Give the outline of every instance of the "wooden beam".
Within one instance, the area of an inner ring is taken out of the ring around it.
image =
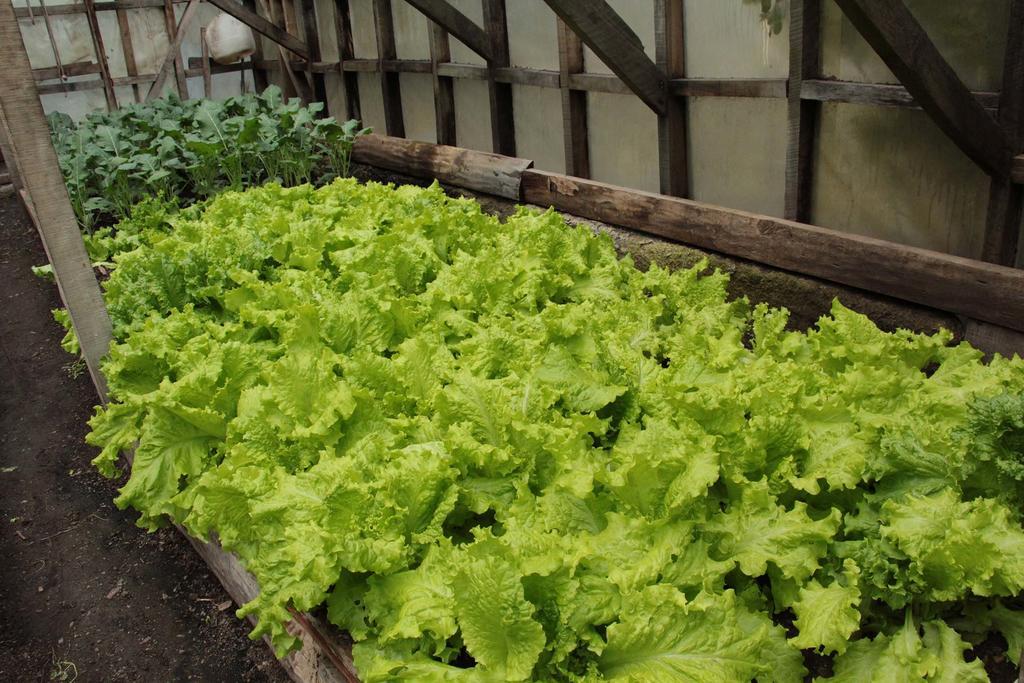
[[[307,79],[312,83],[312,100],[325,103],[325,109],[322,115],[326,116],[326,102],[327,98],[324,74],[313,71],[312,64],[321,60],[321,50],[316,9],[314,0],[301,0],[301,8],[303,20],[303,29],[305,41],[309,52],[307,63]]]
[[[345,96],[347,118],[361,120],[361,108],[357,74],[345,70],[345,63],[353,59],[354,55],[349,0],[335,0],[335,31],[338,43],[339,57],[342,80]]]
[[[391,0],[373,0],[374,21],[377,40],[380,81],[382,92],[386,131],[389,136],[405,137],[404,117],[402,105],[399,73],[385,70],[382,65],[384,61],[397,59]]]
[[[17,167],[19,177],[34,209],[38,229],[62,299],[68,309],[89,372],[100,396],[105,399],[107,388],[98,363],[107,353],[112,337],[112,328],[79,228],[51,140],[50,130],[33,83],[31,69],[18,22],[10,2],[0,2],[0,93],[0,117],[5,123],[11,156],[7,161],[11,168]]]
[[[123,57],[125,61],[126,72],[128,76],[134,77],[139,75],[136,61],[131,29],[128,19],[127,10],[120,8],[116,10],[116,14],[121,41]],[[134,99],[137,104],[142,101],[141,93],[138,85],[132,85]]]
[[[182,99],[188,99],[187,81],[185,75],[179,48],[173,55],[173,65],[175,76],[175,80],[178,96]],[[176,30],[176,16],[173,5],[171,0],[164,0],[164,14],[165,28],[169,45],[173,44],[177,35]],[[164,88],[161,84],[161,90]],[[152,89],[148,92],[152,93]]]
[[[450,61],[450,44],[448,34],[441,26],[428,20],[429,39],[436,133],[437,143],[444,145],[457,145],[455,106],[454,101],[454,83],[451,77],[438,75],[438,63]]]
[[[710,205],[531,169],[521,173],[522,201],[629,228],[706,249],[967,316],[1019,331],[1024,330],[1024,271],[857,235]]]
[[[206,27],[201,27],[200,36],[202,58],[200,59],[203,82],[203,94],[205,98],[210,98],[212,91],[212,80],[211,63],[209,55],[209,50],[206,33]],[[191,58],[189,61],[191,67]]]
[[[584,178],[590,178],[587,99],[587,92],[579,90],[574,90],[569,87],[569,76],[584,72],[584,58],[583,43],[561,18],[556,18],[559,55],[563,140],[566,174]]]
[[[999,110],[999,121],[1012,153],[1024,152],[1024,0],[1011,0],[1008,27],[1007,44],[1004,59],[1004,71]],[[982,260],[1009,266],[1016,265],[1024,206],[1024,188],[1008,179],[992,178],[982,253]]]
[[[603,0],[590,0],[583,2],[572,0],[544,0],[552,9],[619,78],[659,116],[665,115],[667,107],[667,81],[665,75],[646,54],[640,41],[613,9]]]
[[[100,74],[102,69],[101,65],[95,62],[73,62],[75,63],[65,64],[60,67],[49,67],[34,69],[32,71],[33,77],[36,82],[60,78],[62,69],[65,77],[71,77],[95,74]]]
[[[173,39],[157,73],[157,77],[146,96],[145,101],[150,102],[162,96],[164,84],[171,71],[175,66],[175,62],[181,60],[181,47],[184,41],[187,31],[199,8],[199,0],[190,0],[177,26],[173,32]],[[184,79],[184,68],[180,73]]]
[[[93,0],[84,0],[88,25],[97,61],[101,68],[100,74],[103,82],[107,107],[110,111],[117,109],[118,105],[106,56],[105,49],[94,6]]]
[[[485,30],[491,45],[492,57],[488,62],[488,87],[492,144],[492,152],[508,156],[516,156],[516,142],[513,99],[511,84],[497,80],[497,70],[509,67],[510,63],[506,7],[505,0],[483,0],[483,11]]]
[[[484,59],[489,61],[492,57],[492,48],[487,33],[468,17],[445,0],[405,0],[411,5],[420,11],[430,20],[438,25]]]
[[[368,135],[357,138],[352,151],[353,161],[399,172],[416,177],[435,179],[448,184],[517,201],[520,196],[520,182],[523,172],[532,165],[532,161],[490,153],[415,141],[388,136]]]
[[[835,0],[843,12],[920,105],[959,148],[985,171],[994,177],[1005,178],[1008,174],[1011,154],[1003,133],[999,126],[977,101],[930,40],[924,30],[902,0]]]
[[[820,72],[821,0],[793,0],[790,6],[790,46],[787,147],[785,173],[785,194],[784,215],[787,219],[807,223],[811,222],[811,213],[814,148],[820,114],[820,102],[802,99],[801,93],[804,81],[818,76]]]
[[[239,4],[234,0],[207,0],[214,6],[237,19],[259,33],[304,59],[309,59],[309,53],[305,43],[293,36],[283,29],[256,13]]]
[[[162,8],[165,0],[116,0],[116,1],[93,2],[95,12],[119,10],[154,8]],[[62,15],[85,14],[87,11],[83,3],[66,3],[47,6],[47,13],[53,15]],[[32,13],[28,7],[16,7],[15,12],[18,19],[27,18],[32,18]],[[175,3],[183,3],[188,0],[174,0]]]
[[[669,81],[669,91],[670,95],[693,97],[769,98],[781,99],[787,97],[788,85],[787,79],[770,78],[754,79],[712,79],[690,78],[674,78]]]
[[[662,194],[687,197],[690,193],[687,129],[687,103],[685,99],[671,95],[666,98],[666,111],[658,119],[660,189]],[[685,73],[684,16],[683,0],[655,0],[655,44],[657,66],[670,78],[683,78]]]
[[[802,81],[801,97],[806,100],[812,100],[820,102],[837,102],[886,107],[912,108],[920,109],[920,107],[904,86],[888,84],[858,83],[834,80],[811,79]],[[978,91],[972,91],[971,95],[986,109],[994,113],[998,111],[999,93]]]
[[[1011,178],[1015,183],[1024,184],[1024,155],[1017,155],[1013,160],[1011,170]]]

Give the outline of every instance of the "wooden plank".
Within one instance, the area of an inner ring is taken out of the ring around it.
[[[604,0],[590,0],[586,2],[577,2],[573,0],[544,0],[548,5],[619,78],[658,115],[665,115],[667,105],[667,82],[664,74],[646,54],[640,41],[628,26]]]
[[[588,73],[570,74],[568,80],[570,89],[592,92],[599,92],[628,95],[633,94],[627,84],[618,77],[610,74]]]
[[[180,42],[179,49],[173,52],[172,57],[172,61],[175,77],[176,89],[179,97],[183,100],[188,98],[187,84],[180,52]],[[176,38],[176,15],[171,0],[164,0],[164,15],[165,29],[168,39],[169,45],[173,45]],[[147,101],[153,92],[152,87],[147,94]],[[160,90],[162,91],[163,87],[162,84]],[[159,80],[159,71],[157,77]]]
[[[837,102],[876,106],[920,109],[920,107],[906,88],[900,85],[868,83],[860,83],[832,80],[811,79],[803,82],[801,92],[801,98],[821,102]],[[999,93],[977,91],[973,91],[972,94],[986,110],[993,112],[998,110]]]
[[[53,271],[60,295],[68,309],[91,377],[102,399],[106,394],[106,384],[99,367],[100,359],[106,355],[112,337],[111,325],[67,192],[39,98],[34,88],[30,65],[16,16],[10,2],[0,2],[0,62],[5,66],[0,71],[0,115],[6,126],[9,149],[3,151],[8,164],[17,168],[20,181],[33,202],[41,238]]]
[[[483,0],[484,27],[491,45],[492,57],[488,62],[488,87],[492,145],[492,150],[496,153],[508,156],[516,156],[516,143],[513,98],[511,84],[498,81],[495,70],[508,67],[510,63],[506,8],[505,0]]]
[[[130,24],[128,18],[127,10],[120,8],[115,10],[118,24],[123,56],[125,62],[126,72],[128,76],[133,77],[139,75],[137,64],[135,58],[135,53]],[[134,100],[137,104],[142,101],[141,93],[137,84],[132,86]]]
[[[710,79],[688,78],[674,78],[669,81],[669,91],[670,95],[693,97],[771,98],[787,98],[787,79]]]
[[[438,63],[438,74],[454,78],[478,80],[487,80],[489,69],[485,66],[455,63]]]
[[[309,59],[309,53],[305,43],[255,12],[250,10],[233,0],[207,0],[213,5],[224,12],[234,17],[254,30],[297,55],[303,59]]]
[[[211,63],[209,55],[209,47],[207,41],[205,25],[200,31],[201,52],[202,56],[200,60],[203,82],[203,92],[205,98],[210,98],[212,90],[212,80]],[[192,59],[188,62],[191,66]]]
[[[349,0],[335,0],[335,31],[338,43],[340,66],[342,73],[342,80],[345,96],[347,118],[358,120],[362,119],[357,74],[345,70],[346,63],[353,59],[354,55]]]
[[[662,194],[684,197],[689,196],[690,192],[687,129],[687,101],[670,93],[666,99],[666,111],[658,120],[660,189]],[[683,78],[685,74],[684,13],[683,0],[655,0],[655,41],[657,66],[670,78]]]
[[[494,79],[498,83],[515,84],[549,88],[559,88],[560,76],[559,71],[518,67],[495,67],[492,71]]]
[[[524,171],[532,165],[532,161],[490,153],[427,143],[380,135],[367,135],[357,139],[353,148],[352,157],[354,161],[423,178],[435,178],[442,182],[484,193],[515,200],[520,198],[520,180]]]
[[[380,81],[382,92],[386,133],[391,136],[405,137],[404,119],[401,98],[400,77],[398,73],[386,71],[383,67],[383,60],[397,60],[391,0],[373,0],[374,21],[377,39]]]
[[[1013,160],[1011,170],[1011,178],[1015,183],[1024,184],[1024,155],[1018,155]]]
[[[86,75],[97,74],[101,72],[102,66],[95,62],[74,62],[74,63],[62,65],[62,67],[50,67],[34,69],[32,71],[33,77],[36,82],[61,78],[61,68],[66,77],[74,77]]]
[[[454,102],[454,86],[452,77],[438,75],[438,63],[450,61],[450,43],[447,31],[441,25],[428,21],[430,55],[431,59],[436,135],[438,144],[447,145],[453,145],[457,144],[455,107]]]
[[[1011,0],[1007,42],[1004,59],[1004,70],[999,111],[999,122],[1012,152],[1017,153],[1024,151],[1024,0]],[[982,260],[1009,266],[1016,264],[1020,238],[1022,217],[1024,213],[1024,188],[1008,179],[992,178],[982,253]]]
[[[95,12],[151,8],[162,8],[165,0],[118,0],[93,3]],[[47,12],[52,15],[64,15],[83,14],[88,13],[83,3],[66,3],[47,6]],[[32,18],[32,14],[28,7],[19,7],[14,9],[18,18]],[[173,1],[183,3],[188,0],[175,0]]]
[[[117,109],[118,105],[106,56],[104,45],[95,10],[93,0],[84,0],[87,20],[96,58],[101,68],[100,74],[104,87],[107,108],[111,111]]]
[[[492,57],[492,48],[486,31],[445,0],[407,0],[408,3],[417,9],[433,22],[438,25],[484,59],[489,61]]]
[[[970,158],[990,175],[1001,178],[1008,176],[1011,155],[1001,128],[976,100],[928,37],[924,30],[902,0],[835,0],[847,17],[921,106],[954,143]]]
[[[325,109],[322,114],[326,116],[326,103],[327,99],[325,79],[323,73],[317,72],[312,69],[312,63],[321,60],[321,51],[316,10],[314,0],[301,0],[304,36],[309,53],[307,64],[307,78],[312,84],[312,100],[325,103]]]
[[[806,223],[811,222],[811,212],[814,148],[820,114],[820,102],[802,98],[801,93],[804,81],[820,75],[821,29],[821,0],[793,0],[790,6],[790,49],[785,193],[784,216],[788,219]]]
[[[170,34],[174,36],[157,74],[156,79],[147,93],[145,101],[150,102],[162,96],[164,85],[170,73],[181,60],[181,47],[184,41],[187,31],[199,8],[199,0],[190,0],[175,30]],[[178,72],[184,80],[184,67]],[[188,96],[186,90],[183,99]]]
[[[587,100],[587,92],[578,90],[574,90],[569,87],[569,76],[584,72],[584,54],[582,42],[561,18],[556,18],[559,55],[563,143],[566,172],[570,175],[585,178],[590,178]]]
[[[307,104],[313,100],[314,96],[313,92],[315,87],[312,71],[307,67],[311,58],[307,58],[306,64],[288,71],[296,87],[296,92],[303,103]],[[293,0],[269,0],[272,7],[276,7],[284,28],[288,33],[294,36],[298,36],[298,20]],[[306,41],[307,49],[311,55],[318,46],[314,23],[313,42]],[[282,54],[281,58],[283,62],[288,62],[286,56]],[[298,78],[298,73],[302,73],[303,78],[300,82]]]
[[[526,170],[521,175],[522,201],[629,228],[698,247],[925,305],[1020,331],[1024,330],[1024,271],[870,238],[764,216],[542,171]]]
[[[297,96],[304,102],[308,101],[308,93],[304,83],[299,80],[295,73],[296,69],[291,67],[291,62],[285,49],[281,44],[275,45],[279,57],[278,62],[283,74],[287,79],[293,91],[284,90],[284,96]],[[278,18],[279,13],[275,0],[258,0],[258,7],[273,25],[279,26],[283,19]],[[286,30],[287,35],[293,35]],[[297,65],[301,69],[301,64]]]

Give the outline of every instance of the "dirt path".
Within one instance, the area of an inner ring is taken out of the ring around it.
[[[96,451],[82,442],[95,397],[88,377],[58,345],[62,332],[48,312],[60,304],[55,287],[33,276],[28,267],[46,262],[39,239],[14,197],[0,198],[0,615],[0,681],[72,681],[204,681],[283,681],[288,680],[263,643],[247,640],[248,625],[235,618],[227,596],[183,538],[170,528],[151,535],[134,526],[135,513],[118,511],[111,503],[116,486],[98,475],[89,464]]]

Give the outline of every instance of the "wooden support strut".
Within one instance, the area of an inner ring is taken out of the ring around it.
[[[335,30],[338,44],[339,56],[339,64],[345,96],[347,118],[361,120],[361,108],[357,73],[344,70],[345,64],[354,58],[354,52],[351,23],[349,0],[335,0],[334,8],[335,12]]]
[[[39,98],[34,87],[30,65],[17,19],[10,2],[0,2],[0,88],[0,115],[9,133],[8,143],[12,149],[8,164],[17,167],[20,180],[33,206],[40,235],[62,299],[68,309],[90,375],[101,398],[106,398],[106,384],[99,367],[100,359],[106,355],[112,336],[111,324],[85,247],[51,140],[50,133]]]
[[[590,0],[583,2],[572,0],[544,0],[548,5],[619,78],[659,116],[665,115],[667,108],[667,80],[664,74],[645,53],[641,41],[605,0]]]
[[[312,88],[311,96],[313,101],[326,103],[327,99],[325,79],[323,73],[317,73],[312,70],[312,63],[321,60],[321,53],[317,14],[314,0],[301,0],[301,5],[304,35],[309,55],[307,62],[307,79],[311,82]]]
[[[955,144],[987,173],[995,177],[1004,178],[1008,175],[1011,155],[1003,132],[995,121],[976,100],[935,46],[902,0],[835,0],[843,12],[920,105]]]
[[[162,95],[164,84],[175,64],[175,60],[181,61],[181,48],[187,31],[198,10],[200,0],[190,0],[173,34],[173,38],[156,77],[145,99],[148,103],[158,98]],[[184,71],[182,68],[182,76]]]
[[[570,88],[570,76],[584,71],[584,56],[582,43],[577,35],[560,18],[556,18],[559,55],[563,137],[566,172],[570,175],[586,178],[590,177],[587,101],[587,92]]]
[[[666,111],[658,120],[660,189],[663,194],[684,197],[689,196],[690,192],[687,128],[687,101],[674,95],[670,92],[666,100]],[[655,42],[657,63],[669,79],[685,77],[684,12],[683,0],[655,0]]]
[[[121,42],[123,55],[125,62],[126,72],[129,77],[137,77],[139,74],[135,57],[135,53],[130,24],[128,18],[127,10],[118,7],[116,14]],[[132,89],[135,102],[138,103],[142,101],[140,89],[138,84],[132,84]]]
[[[178,95],[183,100],[188,98],[187,81],[184,67],[179,50],[172,52],[173,65],[176,87]],[[175,17],[176,17],[173,5],[172,0],[164,0],[164,14],[165,28],[169,44],[173,45],[177,35]],[[151,88],[147,96],[154,91]],[[157,76],[159,79],[159,72]]]
[[[111,111],[117,109],[118,105],[106,55],[101,31],[99,27],[93,0],[84,0],[88,25],[96,56],[97,62],[100,66],[100,74],[103,82],[107,108]]]
[[[457,141],[453,78],[447,76],[443,76],[438,73],[438,63],[450,61],[450,44],[448,34],[443,27],[429,20],[428,24],[432,82],[434,99],[436,134],[438,144],[447,145],[456,145]]]
[[[385,71],[382,63],[378,71],[382,94],[386,133],[393,136],[404,137],[405,131],[401,97],[400,76],[398,72]],[[396,59],[396,50],[391,0],[373,0],[373,7],[379,62]]]
[[[497,80],[497,70],[508,67],[510,63],[506,8],[505,0],[483,0],[483,11],[485,30],[490,41],[492,54],[487,66],[487,73],[492,143],[492,152],[508,156],[516,156],[516,141],[513,98],[511,84]]]
[[[788,105],[788,136],[785,172],[785,202],[784,215],[787,219],[807,223],[811,222],[811,209],[814,147],[821,106],[819,102],[802,99],[802,90],[805,79],[814,78],[820,74],[820,26],[821,0],[792,0],[790,12],[790,55]]]
[[[1007,44],[1005,53],[1003,81],[998,112],[999,121],[1012,152],[1017,153],[1024,151],[1024,0],[1011,0]],[[982,252],[982,260],[1009,266],[1015,265],[1020,241],[1022,215],[1024,215],[1024,187],[1008,179],[992,178]]]
[[[485,60],[490,60],[492,56],[492,47],[486,31],[445,0],[405,0],[410,4],[443,29],[449,34],[460,41]]]

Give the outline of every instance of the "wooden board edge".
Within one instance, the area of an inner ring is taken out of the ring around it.
[[[1024,271],[824,228],[558,174],[528,169],[521,176],[522,201],[637,230],[701,248],[946,311],[1014,330],[1024,331]]]

